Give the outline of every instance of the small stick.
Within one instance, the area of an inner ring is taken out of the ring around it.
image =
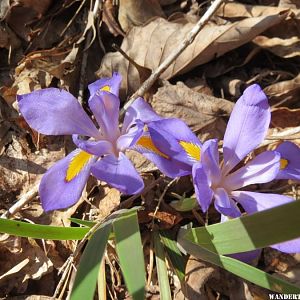
[[[85,86],[85,75],[88,57],[88,49],[92,42],[92,33],[91,29],[89,29],[86,36],[85,45],[83,52],[82,60],[81,64],[80,75],[79,89],[78,94],[78,100],[81,105],[82,105],[83,101],[83,97]],[[100,0],[96,0],[94,4],[93,10],[93,14],[94,20],[96,19],[98,8],[99,8]]]
[[[159,77],[174,61],[194,40],[197,35],[204,26],[209,20],[224,1],[225,0],[215,0],[198,22],[192,29],[187,36],[181,43],[178,48],[174,49],[166,59],[160,64],[156,70],[154,70],[150,76],[130,98],[121,111],[121,117],[126,110],[134,101],[137,98],[144,95],[151,87],[154,83]]]
[[[33,199],[38,193],[38,186],[40,185],[35,185],[34,187],[22,196],[20,198],[14,205],[9,208],[10,209],[3,214],[2,214],[0,218],[2,218],[6,219],[12,216],[22,209],[21,208]]]
[[[158,200],[158,203],[153,214],[152,224],[152,228],[154,227],[154,223],[156,215],[160,207],[161,203],[163,200],[166,193],[170,187],[174,182],[178,180],[178,177],[177,177],[173,179],[167,184],[167,185],[164,189]]]

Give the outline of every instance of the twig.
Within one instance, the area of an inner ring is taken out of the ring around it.
[[[160,207],[162,200],[163,200],[166,193],[171,185],[177,180],[178,180],[178,177],[175,178],[169,182],[165,188],[164,189],[158,200],[158,203],[153,214],[152,224],[152,228],[154,227],[154,223],[156,215]]]
[[[60,34],[60,37],[62,37],[73,22],[82,8],[86,1],[87,0],[83,0],[80,5],[79,7],[76,11],[74,15],[70,20],[63,30]]]
[[[88,49],[91,44],[92,40],[92,31],[89,29],[87,33],[87,34],[85,42],[81,64],[80,75],[79,87],[78,94],[78,100],[81,105],[82,105],[83,101],[83,96],[85,88],[85,75],[87,63],[88,55]],[[95,0],[95,1],[93,9],[93,17],[95,21],[100,2],[100,0]]]
[[[7,219],[15,214],[19,211],[21,210],[21,208],[34,198],[38,193],[38,185],[35,185],[34,187],[22,196],[20,198],[14,205],[10,207],[8,211],[1,215],[1,218]]]
[[[198,22],[192,29],[178,47],[172,51],[168,57],[160,64],[156,70],[154,70],[150,76],[130,98],[121,111],[122,116],[126,110],[134,101],[137,98],[144,95],[151,87],[154,83],[159,77],[174,61],[194,40],[197,35],[200,31],[213,15],[219,7],[225,0],[215,0]]]

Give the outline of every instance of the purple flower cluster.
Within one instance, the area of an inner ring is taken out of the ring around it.
[[[44,210],[48,211],[70,207],[77,202],[90,174],[101,180],[105,181],[125,194],[136,194],[143,190],[144,186],[143,180],[124,153],[128,149],[132,147],[144,134],[144,125],[148,122],[161,119],[142,98],[137,99],[126,113],[123,124],[122,129],[119,128],[119,111],[120,101],[118,97],[121,76],[115,73],[112,78],[101,79],[89,85],[90,96],[88,104],[98,124],[97,128],[94,123],[88,116],[75,98],[68,92],[55,88],[48,88],[17,96],[20,111],[30,126],[40,133],[48,135],[71,135],[77,148],[64,158],[58,162],[46,172],[41,181],[39,188],[39,193]],[[157,154],[153,153],[153,158],[155,161]]]
[[[246,89],[235,105],[230,117],[226,130],[223,142],[223,161],[220,162],[217,139],[209,140],[202,145],[197,138],[179,119],[162,119],[148,124],[149,131],[154,144],[160,149],[164,148],[166,154],[173,157],[174,163],[189,165],[190,174],[192,174],[196,197],[203,212],[207,211],[213,201],[216,210],[221,213],[221,221],[241,216],[242,212],[240,206],[246,213],[250,214],[290,202],[295,200],[293,198],[277,194],[243,191],[244,187],[254,184],[266,183],[276,179],[289,179],[300,180],[300,148],[296,145],[287,141],[279,145],[275,151],[265,151],[248,161],[245,165],[241,163],[265,138],[270,123],[271,115],[267,97],[258,85],[254,84]],[[292,253],[300,251],[300,239],[272,246],[285,252]]]
[[[228,123],[223,142],[222,156],[223,160],[220,162],[218,143],[216,139],[208,140],[203,145],[184,122],[175,118],[163,118],[156,114],[142,98],[139,98],[127,109],[121,130],[118,123],[120,101],[118,97],[121,78],[116,72],[112,78],[101,79],[89,85],[90,97],[87,103],[95,118],[97,125],[91,120],[74,97],[68,92],[55,88],[48,88],[17,97],[21,113],[31,127],[42,134],[53,135],[71,135],[77,148],[47,171],[42,179],[39,190],[41,201],[45,211],[65,208],[74,204],[79,198],[90,174],[116,188],[125,194],[135,194],[141,192],[144,187],[143,180],[125,154],[126,149],[132,149],[138,151],[157,165],[164,174],[172,178],[187,175],[192,175],[196,196],[202,211],[206,212],[212,203],[221,215],[221,221],[241,216],[243,212],[250,214],[293,201],[294,199],[283,195],[245,191],[244,188],[252,184],[266,183],[276,179],[289,179],[300,180],[300,147],[290,142],[283,142],[273,151],[265,151],[244,163],[245,158],[264,140],[270,123],[271,115],[267,97],[258,85],[252,85],[246,89],[235,105]],[[300,252],[300,247],[300,239],[272,246],[285,252]]]

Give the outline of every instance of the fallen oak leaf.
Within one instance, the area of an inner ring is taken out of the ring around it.
[[[252,18],[248,18],[244,20],[224,25],[214,25],[210,24],[205,26],[196,37],[193,43],[186,48],[182,53],[160,77],[164,79],[169,79],[177,75],[185,73],[198,66],[208,62],[250,41],[255,37],[267,29],[279,23],[287,17],[287,13],[276,14]],[[151,70],[155,70],[174,48],[176,48],[191,30],[195,25],[186,21],[182,22],[170,22],[162,18],[157,18],[141,27],[133,27],[125,37],[122,44],[121,49],[138,64]],[[134,92],[140,86],[140,80],[138,72],[134,66],[129,62],[119,53],[109,53],[104,56],[100,69],[97,72],[97,76],[104,77],[112,74],[112,71],[117,71],[121,73],[123,77],[121,89],[126,94]]]
[[[276,14],[279,14],[288,11],[292,12],[297,18],[300,14],[300,10],[298,9],[290,9],[290,10],[286,7],[281,7],[262,5],[252,5],[233,2],[229,2],[224,4],[217,10],[216,15],[225,18],[234,18],[232,19],[241,18],[245,18],[258,17]]]
[[[234,104],[227,100],[196,92],[186,86],[181,82],[179,82],[175,85],[167,84],[159,89],[151,101],[151,105],[157,113],[165,117],[176,117],[181,119],[187,123],[195,133],[196,132],[202,140],[204,134],[210,133],[208,137],[215,137],[223,138],[226,126],[221,116],[228,116],[231,112]]]

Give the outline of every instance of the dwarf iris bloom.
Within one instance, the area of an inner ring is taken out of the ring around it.
[[[266,151],[258,155],[253,159],[248,161],[244,166],[238,167],[242,160],[262,142],[266,135],[269,126],[271,115],[267,97],[258,85],[252,85],[246,89],[235,105],[229,120],[226,130],[223,143],[223,161],[220,165],[217,140],[208,140],[202,145],[193,133],[181,122],[175,119],[154,121],[148,124],[149,132],[154,143],[158,149],[165,149],[165,154],[172,156],[181,164],[185,163],[190,166],[190,173],[192,173],[196,196],[202,209],[205,213],[214,199],[215,209],[221,213],[222,221],[242,215],[239,204],[247,214],[253,213],[290,202],[295,199],[281,195],[252,192],[239,190],[249,185],[269,182],[275,179],[300,179],[299,147],[289,142],[284,142],[274,151]],[[300,239],[299,239],[272,246],[282,251],[291,253],[300,251]]]
[[[125,150],[137,144],[140,151],[146,152],[154,162],[166,156],[156,149],[144,129],[147,122],[161,119],[142,98],[138,98],[126,112],[123,125],[120,131],[118,122],[120,101],[118,96],[121,80],[121,76],[115,73],[112,78],[101,79],[89,85],[90,97],[88,103],[99,126],[99,130],[94,124],[74,97],[66,91],[55,88],[48,88],[17,96],[20,111],[29,125],[38,132],[47,135],[71,135],[77,148],[53,166],[44,174],[39,187],[39,192],[43,208],[47,211],[66,208],[77,202],[81,195],[90,173],[126,194],[136,194],[143,190],[144,184],[142,179],[128,158],[124,155]]]

